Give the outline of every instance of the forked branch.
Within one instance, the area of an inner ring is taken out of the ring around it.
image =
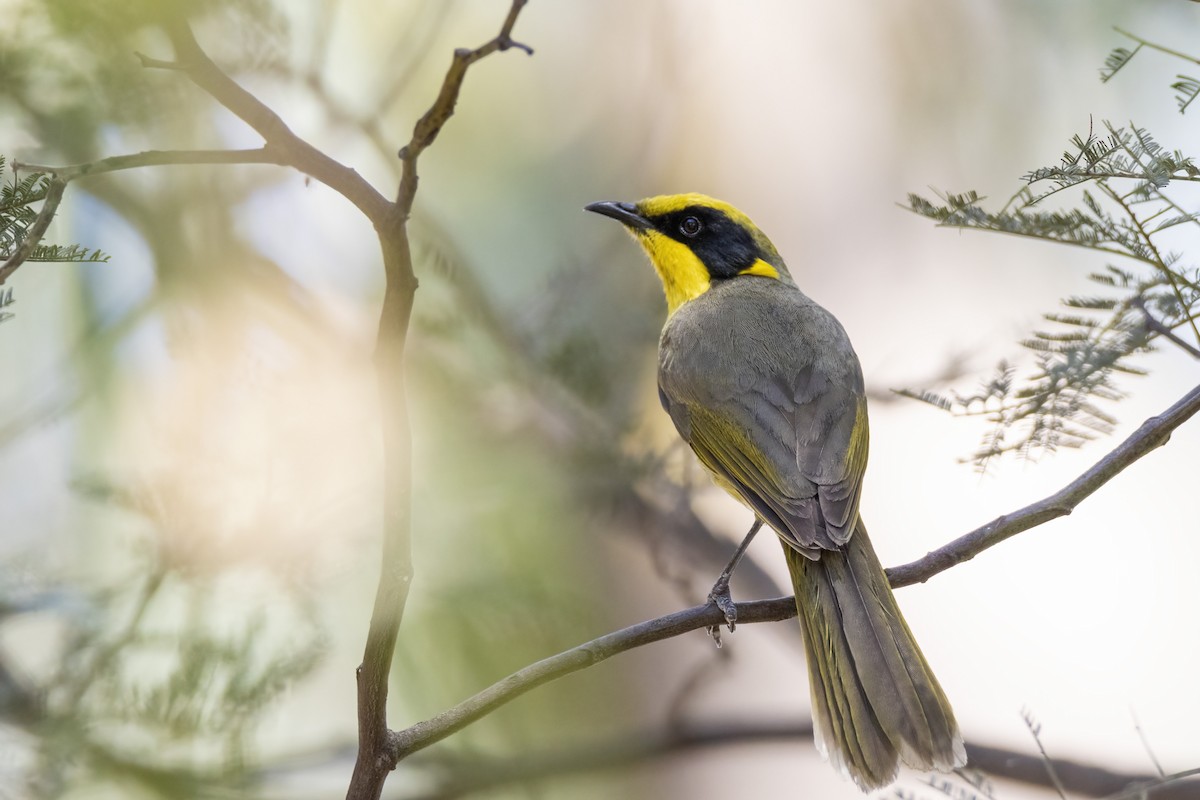
[[[176,61],[168,62],[140,56],[144,67],[177,69],[185,73],[189,79],[260,134],[269,149],[285,163],[324,183],[351,201],[377,228],[387,224],[392,204],[353,169],[341,164],[294,133],[279,115],[232,79],[213,62],[199,45],[185,17],[171,13],[166,22],[166,28],[176,51]]]
[[[406,224],[417,189],[416,157],[431,143],[451,115],[467,68],[488,54],[512,46],[511,30],[526,0],[514,0],[499,35],[475,51],[458,51],[436,100],[417,125],[404,162],[397,202],[387,204],[386,218],[376,222],[383,256],[386,286],[377,337],[376,358],[382,413],[384,464],[384,524],[381,569],[362,664],[358,673],[359,749],[346,800],[378,800],[388,773],[395,767],[395,735],[387,726],[386,710],[391,664],[413,574],[411,524],[412,457],[404,360],[408,329],[417,285]]]
[[[510,10],[497,36],[475,49],[461,48],[455,51],[452,63],[447,72],[437,99],[416,124],[410,142],[400,150],[399,155],[403,162],[402,177],[397,199],[397,206],[406,217],[411,210],[418,184],[417,161],[422,152],[434,141],[446,123],[453,114],[467,70],[474,63],[495,52],[516,48],[532,55],[533,49],[512,39],[511,34],[518,16],[528,0],[513,0]]]

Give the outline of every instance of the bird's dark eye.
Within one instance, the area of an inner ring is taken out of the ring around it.
[[[690,216],[683,219],[679,226],[680,232],[686,236],[693,237],[699,234],[703,227],[702,223],[696,217]]]

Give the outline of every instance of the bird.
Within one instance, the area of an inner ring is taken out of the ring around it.
[[[807,657],[815,742],[822,755],[866,793],[895,781],[901,761],[916,770],[950,771],[966,764],[966,752],[953,710],[901,613],[858,511],[870,439],[862,368],[845,329],[832,314],[801,291],[774,245],[749,217],[731,205],[700,193],[655,196],[636,202],[601,201],[584,208],[619,221],[645,251],[660,279],[666,296],[667,318],[659,339],[657,383],[661,406],[716,483],[755,513],[754,525],[710,594],[733,630],[737,610],[728,593],[728,577],[761,524],[771,527],[784,547]]]

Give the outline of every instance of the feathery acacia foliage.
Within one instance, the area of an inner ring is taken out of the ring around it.
[[[1155,339],[1163,338],[1199,357],[1200,333],[1195,319],[1200,301],[1200,270],[1168,247],[1193,225],[1200,226],[1200,211],[1188,210],[1169,189],[1175,184],[1200,181],[1200,170],[1189,156],[1162,148],[1144,128],[1120,128],[1105,122],[1106,136],[1075,136],[1058,164],[1036,169],[1023,176],[1027,184],[997,211],[987,211],[976,193],[938,195],[938,202],[910,194],[908,208],[945,226],[1000,232],[1086,248],[1134,262],[1132,268],[1112,265],[1088,277],[1101,288],[1098,294],[1067,297],[1062,303],[1069,311],[1044,315],[1055,328],[1036,332],[1021,344],[1036,355],[1033,372],[1018,378],[1016,369],[1006,361],[973,393],[902,392],[955,413],[985,417],[994,423],[971,459],[982,469],[995,456],[1014,451],[1028,458],[1039,450],[1075,447],[1110,431],[1116,420],[1099,405],[1124,396],[1114,379],[1119,375],[1143,375],[1131,357],[1151,350]],[[1043,209],[1046,198],[1078,187],[1080,204],[1063,210]],[[1132,56],[1113,54],[1109,66],[1117,70]]]
[[[108,256],[98,250],[91,250],[74,244],[66,246],[37,244],[31,248],[23,245],[32,228],[36,230],[35,239],[40,236],[49,220],[42,220],[41,226],[37,225],[39,213],[32,206],[45,201],[48,215],[54,212],[54,200],[47,200],[51,180],[42,173],[33,173],[21,179],[15,175],[8,181],[0,180],[0,286],[18,266],[26,261],[57,262],[93,262],[108,261]],[[14,314],[3,309],[14,304],[12,288],[0,291],[0,324],[12,318]],[[5,158],[0,155],[0,179],[7,164]]]
[[[1200,59],[1153,42],[1148,41],[1119,28],[1114,28],[1117,32],[1135,42],[1136,46],[1131,50],[1125,47],[1117,47],[1109,53],[1100,72],[1102,82],[1107,82],[1116,76],[1142,49],[1149,49],[1161,52],[1194,65],[1200,65]],[[1176,98],[1181,114],[1185,112],[1200,92],[1200,81],[1187,75],[1177,73],[1175,82],[1169,87],[1177,92]]]
[[[983,416],[994,423],[971,459],[981,469],[995,456],[1014,451],[1028,458],[1039,450],[1075,447],[1110,431],[1116,420],[1099,405],[1122,398],[1116,376],[1144,374],[1131,360],[1162,338],[1200,359],[1200,330],[1195,319],[1200,298],[1200,271],[1173,248],[1200,223],[1199,212],[1182,200],[1179,185],[1200,182],[1200,168],[1182,152],[1165,150],[1142,128],[1104,123],[1105,135],[1075,136],[1058,164],[1033,170],[1024,176],[1026,185],[997,211],[986,210],[976,192],[938,195],[938,202],[910,194],[908,208],[944,226],[994,231],[1086,248],[1133,262],[1120,267],[1110,264],[1088,277],[1101,288],[1097,294],[1064,298],[1067,312],[1044,315],[1056,328],[1035,332],[1021,344],[1035,354],[1035,369],[1018,379],[1016,367],[1004,361],[976,392],[943,394],[927,391],[902,392],[954,413]],[[1109,82],[1145,49],[1200,66],[1200,59],[1118,29],[1134,45],[1113,48],[1100,71],[1101,82]],[[1200,94],[1200,80],[1180,73],[1172,85],[1182,114]],[[1048,197],[1078,188],[1079,203],[1057,211],[1043,208]]]
[[[37,216],[37,211],[32,207],[45,199],[50,177],[42,173],[32,173],[22,178],[14,175],[6,182],[0,182],[0,261],[5,261],[11,257],[20,245]],[[102,262],[108,260],[108,256],[99,250],[93,250],[74,244],[65,246],[38,244],[27,260],[38,262]],[[0,176],[5,171],[6,159],[0,155]]]

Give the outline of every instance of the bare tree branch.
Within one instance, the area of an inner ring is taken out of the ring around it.
[[[600,742],[525,756],[497,758],[473,756],[468,764],[456,758],[448,767],[446,780],[432,790],[403,796],[403,800],[452,800],[486,790],[493,790],[516,784],[603,770],[665,758],[695,750],[785,741],[812,740],[812,724],[784,722],[750,722],[732,721],[719,724],[686,724],[655,731],[631,732]]]
[[[469,760],[455,758],[441,765],[447,777],[433,790],[403,796],[404,800],[453,800],[479,792],[494,790],[512,785],[637,764],[703,749],[751,745],[773,742],[812,741],[813,729],[809,722],[727,720],[718,722],[680,724],[659,730],[626,733],[606,740],[525,756],[490,757],[473,754]],[[1108,797],[1133,787],[1152,788],[1154,800],[1182,800],[1198,796],[1200,781],[1186,779],[1198,771],[1193,770],[1169,776],[1129,774],[1068,760],[1054,759],[1052,763],[1064,789],[1072,795],[1097,798]],[[1047,763],[1043,756],[973,743],[966,744],[970,768],[993,777],[1039,787],[1053,788],[1047,776]]]
[[[48,173],[65,182],[83,177],[116,171],[149,166],[227,164],[263,164],[288,165],[281,155],[269,146],[254,149],[228,150],[152,150],[131,154],[109,157],[91,162],[66,166],[53,166],[13,162],[13,169]]]
[[[496,683],[465,701],[433,717],[394,734],[394,757],[397,761],[456,732],[537,686],[589,667],[623,652],[709,626],[724,623],[725,616],[714,604],[692,607],[613,632],[527,666]],[[777,599],[738,603],[738,623],[751,623],[777,621],[793,617],[797,614],[793,597],[782,597]]]
[[[1017,534],[1072,512],[1076,506],[1133,463],[1168,441],[1172,432],[1200,410],[1200,386],[1197,386],[1162,414],[1148,419],[1122,443],[1067,486],[1058,492],[1008,515],[1004,515],[911,563],[887,570],[892,586],[898,587],[926,581],[934,575],[973,558],[985,550]]]
[[[33,223],[27,230],[23,239],[7,261],[0,268],[0,285],[4,284],[8,277],[14,273],[32,255],[41,241],[61,202],[67,181],[55,178],[49,182],[42,207]]]
[[[525,753],[449,752],[436,748],[414,758],[405,765],[418,768],[433,786],[397,795],[397,800],[454,800],[480,792],[498,790],[509,786],[646,763],[696,751],[774,743],[800,743],[812,740],[813,730],[810,722],[767,719],[718,718],[686,721],[640,730],[632,730],[590,741],[574,742],[547,750]],[[1126,773],[1058,757],[1052,762],[1067,792],[1076,796],[1132,800],[1144,793],[1154,800],[1192,800],[1200,795],[1200,768],[1170,773]],[[1039,754],[968,742],[969,771],[984,773],[996,779],[1049,788],[1045,760]],[[334,767],[353,754],[355,745],[347,743],[284,755],[260,767],[258,779]]]
[[[393,215],[387,228],[379,230],[386,281],[384,300],[377,334],[375,360],[380,399],[383,451],[383,530],[380,574],[361,665],[357,669],[359,749],[346,800],[377,800],[394,762],[389,758],[391,733],[387,725],[386,709],[392,661],[413,575],[411,534],[412,451],[406,383],[405,352],[417,282],[413,271],[411,250],[403,215]]]
[[[1192,63],[1200,64],[1200,59],[1182,52],[1169,48],[1141,38],[1119,27],[1114,26],[1113,30],[1137,42],[1141,45],[1173,56]]]
[[[498,35],[480,47],[473,49],[461,48],[455,51],[452,63],[445,77],[439,94],[434,103],[415,125],[411,141],[398,153],[403,162],[403,172],[396,203],[405,216],[410,212],[418,185],[417,160],[422,152],[431,145],[453,113],[468,67],[494,52],[517,48],[532,56],[533,50],[529,47],[513,40],[511,34],[517,18],[527,0],[514,0]]]
[[[172,15],[167,21],[166,28],[176,50],[176,62],[163,62],[141,57],[144,66],[160,68],[176,68],[184,72],[199,87],[258,132],[272,151],[285,163],[321,181],[351,201],[378,228],[388,224],[393,205],[353,169],[343,165],[295,134],[277,114],[223,72],[208,56],[198,44],[185,17]]]
[[[414,273],[407,221],[417,189],[415,165],[417,155],[431,143],[450,116],[467,68],[490,53],[513,46],[510,33],[526,0],[514,0],[498,36],[475,51],[458,51],[437,99],[416,127],[404,166],[397,202],[387,204],[387,215],[375,221],[383,256],[386,284],[375,353],[382,412],[384,463],[384,525],[381,570],[362,663],[358,671],[358,709],[359,749],[346,800],[378,800],[387,776],[397,763],[395,735],[387,726],[386,705],[392,660],[413,574],[411,532],[412,457],[405,370],[405,350],[417,281]]]
[[[723,623],[725,615],[713,604],[686,609],[613,632],[525,667],[444,712],[390,736],[392,763],[451,735],[534,688],[634,648]],[[1200,385],[1162,414],[1147,420],[1135,433],[1060,492],[1009,515],[1003,516],[910,564],[888,570],[889,579],[896,588],[920,582],[961,563],[1016,534],[1071,512],[1075,506],[1135,461],[1165,443],[1176,428],[1200,410]],[[770,622],[791,618],[797,614],[793,597],[738,603],[738,623]]]
[[[67,183],[78,178],[110,172],[148,166],[218,164],[265,164],[288,165],[281,153],[269,144],[261,148],[241,150],[156,150],[110,157],[91,162],[65,166],[56,166],[13,162],[13,169],[52,174],[55,178],[49,182],[42,209],[17,249],[0,269],[0,286],[31,256],[42,239],[62,200]]]

